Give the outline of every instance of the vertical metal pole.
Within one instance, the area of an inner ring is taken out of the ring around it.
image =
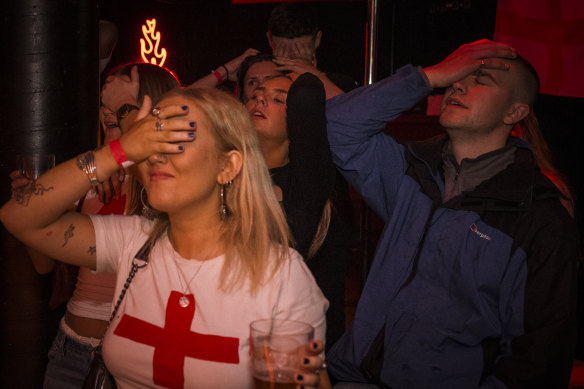
[[[368,0],[368,14],[367,31],[366,54],[366,67],[365,84],[371,84],[377,81],[377,53],[378,31],[378,0]]]
[[[16,153],[55,153],[58,162],[95,147],[98,124],[99,84],[99,45],[97,0],[19,0],[4,2],[0,10],[0,45],[2,53],[3,70],[0,74],[0,176],[0,204],[4,204],[10,196],[10,172],[16,169]],[[52,275],[37,275],[23,246],[0,225],[0,374],[3,388],[42,388],[48,350],[55,335],[62,311],[49,309]]]
[[[368,85],[374,83],[377,79],[377,52],[378,30],[378,0],[368,0],[368,10],[367,33],[366,49],[365,84]],[[360,218],[360,237],[361,253],[362,275],[362,286],[364,285],[370,268],[370,249],[369,245],[370,223],[370,218],[371,210],[362,199],[361,203]]]

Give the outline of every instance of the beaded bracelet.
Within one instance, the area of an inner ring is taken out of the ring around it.
[[[122,150],[121,144],[119,139],[115,139],[108,144],[113,157],[120,168],[126,168],[134,164],[134,162],[128,160],[126,155],[123,149]]]
[[[225,70],[226,74],[225,79],[229,79],[229,72],[228,68],[224,65],[221,65],[221,67]]]
[[[84,172],[87,176],[92,187],[98,186],[99,182],[97,178],[96,166],[93,151],[90,150],[82,154],[77,157],[77,164],[78,168]]]

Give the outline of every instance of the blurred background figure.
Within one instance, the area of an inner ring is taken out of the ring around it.
[[[327,92],[327,99],[341,92],[347,92],[357,87],[358,83],[346,75],[337,73],[328,73],[318,69],[316,53],[324,33],[319,29],[317,12],[311,5],[298,3],[283,3],[273,8],[268,21],[268,28],[266,35],[273,54],[282,69],[294,71],[300,74],[310,72],[318,76],[325,76],[331,85],[321,79],[325,85]],[[337,90],[331,91],[336,86]]]
[[[113,53],[118,39],[118,29],[115,24],[105,20],[99,20],[99,57],[100,75],[104,71],[110,62]]]

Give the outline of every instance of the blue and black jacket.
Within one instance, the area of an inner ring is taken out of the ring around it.
[[[375,383],[384,388],[401,389],[424,388],[560,388],[568,386],[575,338],[576,272],[578,257],[578,236],[574,223],[559,201],[560,194],[549,180],[538,171],[530,147],[518,139],[515,162],[477,187],[443,203],[442,150],[446,137],[403,146],[382,132],[386,123],[410,107],[430,91],[417,68],[408,65],[389,78],[327,101],[328,135],[334,162],[350,183],[386,224],[351,327],[326,355],[329,371],[335,380]]]

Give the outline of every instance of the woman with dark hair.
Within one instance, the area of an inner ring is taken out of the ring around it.
[[[270,54],[260,54],[249,56],[244,59],[240,66],[237,81],[237,97],[245,104],[252,96],[258,86],[270,78],[273,78],[283,73],[278,70],[278,65],[273,62],[274,57]]]

